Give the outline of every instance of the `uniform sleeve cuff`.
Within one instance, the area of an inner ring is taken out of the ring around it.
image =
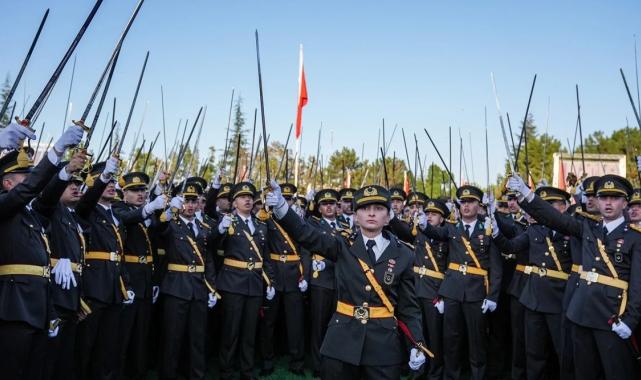
[[[47,152],[47,156],[50,162],[54,165],[58,165],[58,164],[60,160],[60,156],[57,155],[54,149],[51,149]]]
[[[65,168],[63,168],[59,171],[58,176],[58,178],[63,181],[67,182],[71,179],[71,175],[68,173],[67,172]]]

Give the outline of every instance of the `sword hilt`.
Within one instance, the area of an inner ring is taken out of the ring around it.
[[[35,130],[30,127],[30,120],[26,119],[21,119],[17,116],[15,116],[15,119],[18,124],[26,128],[30,131],[34,133],[35,133]]]
[[[78,126],[84,130],[85,132],[89,132],[90,128],[86,126],[84,120],[80,119],[81,120],[72,120],[72,123],[77,126]]]

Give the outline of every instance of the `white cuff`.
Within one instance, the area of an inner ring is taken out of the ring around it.
[[[281,219],[286,215],[288,210],[289,210],[289,206],[285,200],[282,205],[273,208],[273,213],[276,217],[276,218],[280,220]]]
[[[68,173],[67,173],[65,168],[62,168],[59,172],[58,174],[58,178],[61,180],[66,182],[70,180],[71,179],[71,175]]]
[[[54,165],[58,165],[59,162],[61,157],[57,155],[57,154],[54,149],[50,149],[47,153],[47,156],[50,162]]]

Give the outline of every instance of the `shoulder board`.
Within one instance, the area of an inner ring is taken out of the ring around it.
[[[402,245],[406,246],[407,247],[413,252],[414,252],[415,248],[416,247],[402,240],[397,238],[396,240]]]
[[[599,222],[601,221],[601,217],[599,216],[593,215],[589,213],[577,209],[576,212],[579,215],[592,220]]]
[[[257,224],[261,225],[265,225],[266,223],[267,222],[260,219],[261,218],[256,218],[256,220],[255,220]]]
[[[629,223],[629,228],[639,233],[641,233],[641,226],[635,223]]]
[[[320,218],[316,216],[313,215],[311,216],[312,220],[313,220],[317,222],[320,222]]]
[[[200,222],[201,224],[202,225],[206,228],[211,229],[211,226],[209,224],[204,222]]]

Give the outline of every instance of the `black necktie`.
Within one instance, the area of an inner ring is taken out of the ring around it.
[[[376,244],[375,240],[369,239],[366,244],[368,254],[373,265],[374,264],[375,264],[377,260],[376,261],[376,256],[373,250],[373,248]]]
[[[336,229],[336,225],[335,222],[331,222],[330,225],[333,230]]]
[[[608,227],[603,226],[605,227],[603,227],[604,237],[608,237],[607,236],[609,232],[607,228]]]
[[[195,238],[195,233],[193,228],[194,226],[192,222],[188,222],[187,224],[188,230],[189,228],[189,233],[192,238]]]
[[[470,227],[472,227],[468,224],[466,224],[465,227],[466,234],[469,239],[470,233]]]

